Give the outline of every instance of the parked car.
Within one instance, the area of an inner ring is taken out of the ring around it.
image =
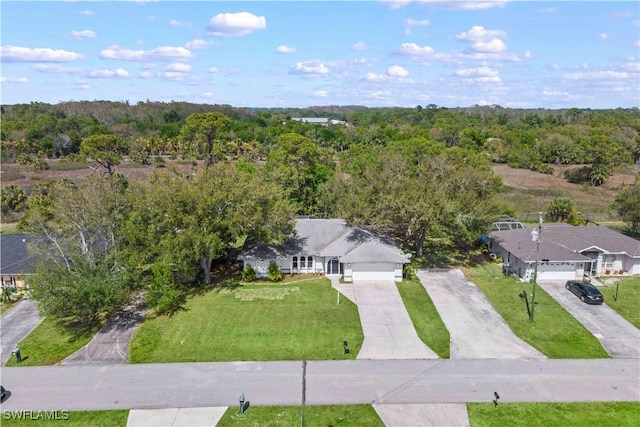
[[[603,304],[604,300],[604,297],[600,291],[592,284],[587,282],[577,281],[567,281],[565,287],[577,296],[582,301],[589,304]]]

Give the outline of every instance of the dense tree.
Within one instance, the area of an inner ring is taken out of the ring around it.
[[[626,186],[621,189],[617,195],[611,207],[616,210],[620,218],[629,225],[630,229],[635,233],[640,232],[640,178],[636,178],[636,182],[632,185]]]
[[[222,132],[227,130],[230,126],[230,121],[228,117],[221,113],[217,112],[191,114],[186,120],[185,124],[182,128],[180,133],[181,137],[185,143],[185,147],[191,152],[198,157],[204,158],[205,164],[207,166],[211,165],[221,158],[223,150],[221,148],[220,143],[216,144],[216,137],[219,137]]]
[[[115,172],[113,168],[119,164],[127,150],[127,146],[124,140],[117,135],[103,134],[98,135],[92,135],[83,139],[80,148],[80,154],[88,159],[97,163],[104,171],[104,173],[111,175]]]

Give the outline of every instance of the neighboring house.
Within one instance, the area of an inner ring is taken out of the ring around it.
[[[343,219],[321,219],[301,218],[296,220],[294,235],[277,248],[263,244],[245,247],[237,259],[244,261],[244,267],[250,264],[261,278],[266,276],[270,262],[275,261],[283,273],[312,273],[334,275],[341,275],[346,282],[368,280],[402,281],[403,265],[410,262],[400,248],[387,238],[375,234],[360,227],[348,227]]]
[[[533,276],[536,259],[538,263],[538,279],[548,279],[565,280],[582,279],[586,276],[594,276],[627,274],[636,275],[640,274],[640,241],[639,241],[602,226],[586,226],[580,227],[563,224],[559,225],[543,225],[538,251],[531,235],[532,228],[518,228],[490,232],[489,251],[503,259],[505,272],[517,275],[525,280],[530,280]]]
[[[22,287],[25,285],[24,280],[25,276],[35,273],[35,258],[28,253],[27,248],[27,243],[33,240],[33,236],[22,234],[0,234],[0,285],[3,289],[6,287]]]
[[[334,119],[325,118],[307,117],[302,117],[300,118],[291,118],[291,120],[298,121],[303,123],[312,124],[319,124],[325,126],[330,125],[328,124],[335,125],[346,125],[347,122],[345,121]]]

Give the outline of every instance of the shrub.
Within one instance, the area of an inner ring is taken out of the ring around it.
[[[132,151],[129,155],[130,160],[136,163],[143,165],[149,165],[149,159],[150,157],[148,152],[139,150],[140,151]]]
[[[282,280],[283,278],[282,272],[281,272],[279,267],[275,261],[271,261],[268,268],[268,273],[267,275],[268,279],[272,282],[277,282]]]
[[[248,263],[242,273],[242,280],[245,282],[251,282],[255,280],[257,274],[254,268],[249,264]]]
[[[156,168],[164,168],[166,164],[166,163],[164,158],[160,156],[155,156],[153,162],[153,167]]]
[[[32,165],[35,170],[46,170],[50,169],[48,164],[45,160],[40,158],[35,158],[37,159],[33,160]]]
[[[22,165],[32,164],[32,159],[29,155],[25,153],[20,153],[16,158],[16,163]]]

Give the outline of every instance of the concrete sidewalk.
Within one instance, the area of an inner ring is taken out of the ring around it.
[[[444,426],[449,427],[465,427],[469,426],[469,422],[466,404],[374,404],[372,406],[387,427],[420,427],[427,426],[440,427]]]
[[[204,407],[202,408],[175,408],[153,409],[142,409],[130,410],[127,422],[127,427],[209,427],[216,426],[226,411],[228,407]]]

